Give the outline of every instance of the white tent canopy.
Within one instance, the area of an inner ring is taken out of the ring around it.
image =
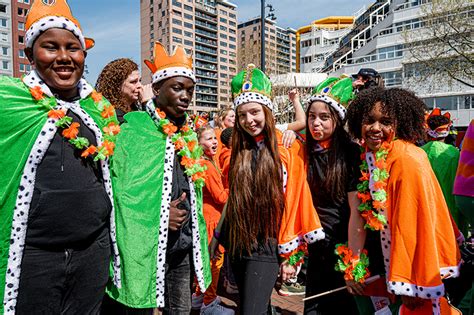
[[[323,73],[286,73],[288,74],[275,75],[270,77],[273,87],[273,88],[278,87],[286,87],[290,88],[295,87],[295,80],[296,82],[296,87],[303,88],[313,88],[327,78],[327,74]]]

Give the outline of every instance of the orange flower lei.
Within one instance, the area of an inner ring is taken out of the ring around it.
[[[388,155],[390,147],[390,142],[384,142],[379,150],[374,153],[375,159],[375,168],[372,173],[372,178],[374,182],[374,186],[375,192],[371,194],[369,185],[370,177],[369,167],[366,161],[367,148],[362,152],[361,157],[362,163],[360,167],[361,173],[362,175],[359,180],[361,181],[357,186],[358,191],[357,195],[361,202],[358,208],[366,222],[365,227],[374,230],[383,230],[387,221],[384,215],[379,213],[380,210],[387,210],[387,194],[385,190],[389,176],[389,174],[386,168],[386,159]]]
[[[344,272],[344,280],[353,280],[360,283],[364,283],[366,279],[370,276],[370,272],[368,268],[369,264],[369,260],[365,249],[362,250],[360,256],[354,256],[352,250],[348,248],[347,244],[337,244],[336,247],[335,254],[339,256],[335,269],[337,271]]]
[[[178,133],[178,128],[166,118],[166,113],[157,108],[155,111],[156,115],[153,119],[156,125],[166,134],[170,137],[175,149],[181,157],[181,165],[183,165],[185,169],[185,174],[190,177],[196,187],[201,188],[205,185],[205,174],[206,166],[202,165],[200,162],[203,152],[202,147],[198,145],[198,141],[196,133],[186,125],[182,126]]]
[[[87,138],[78,136],[80,124],[72,121],[72,117],[67,116],[65,110],[59,109],[54,109],[57,104],[55,97],[46,97],[39,86],[35,86],[29,90],[32,96],[32,97],[42,105],[49,109],[48,114],[48,118],[57,119],[56,126],[63,129],[62,132],[62,136],[78,149],[82,150],[81,157],[86,158],[89,156],[94,155],[94,161],[100,160],[104,160],[109,156],[113,155],[115,145],[114,141],[116,136],[120,131],[120,127],[115,117],[115,110],[113,106],[104,104],[102,94],[95,91],[91,92],[91,97],[97,107],[101,111],[101,115],[105,120],[107,125],[102,128],[104,140],[101,146],[97,147],[90,144]]]

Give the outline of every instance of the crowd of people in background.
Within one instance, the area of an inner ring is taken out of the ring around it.
[[[430,112],[414,92],[397,88],[386,89],[376,69],[362,69],[352,77],[330,77],[317,85],[306,100],[293,88],[287,95],[295,110],[295,120],[277,125],[270,78],[253,64],[248,65],[231,80],[233,106],[222,110],[213,117],[190,113],[195,82],[192,59],[180,45],[170,54],[169,48],[156,41],[152,60],[144,61],[152,76],[152,84],[142,85],[138,64],[128,58],[116,59],[105,66],[94,87],[82,79],[86,56],[95,41],[84,36],[78,21],[74,18],[65,0],[51,2],[35,1],[27,17],[26,54],[35,69],[21,79],[0,76],[0,141],[3,171],[0,177],[0,314],[151,314],[190,314],[193,308],[201,314],[235,314],[235,310],[222,303],[217,287],[222,274],[225,292],[237,295],[240,314],[272,314],[271,295],[275,287],[281,295],[305,294],[304,314],[474,314],[473,262],[474,164],[474,120],[467,129],[459,147],[449,143],[452,118],[437,107]]]

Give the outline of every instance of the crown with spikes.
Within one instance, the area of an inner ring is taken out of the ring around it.
[[[52,28],[64,29],[71,32],[80,40],[81,44],[84,49],[91,49],[94,45],[94,40],[89,38],[84,37],[79,23],[73,16],[69,6],[65,0],[35,0],[32,5],[27,16],[25,26],[27,30],[25,37],[27,47],[31,48],[35,40],[45,31]]]
[[[325,80],[316,86],[313,90],[312,95],[308,102],[309,107],[314,101],[321,101],[329,105],[335,109],[342,120],[345,118],[347,104],[355,97],[354,92],[353,94],[352,80],[344,75],[338,78],[336,77],[330,77]]]
[[[436,139],[437,138],[443,138],[448,136],[449,134],[449,130],[452,124],[450,112],[446,112],[442,115],[440,108],[434,108],[431,113],[430,113],[426,119],[426,124],[427,128],[426,130],[429,136]],[[434,130],[429,127],[428,126],[428,121],[432,118],[437,116],[443,116],[449,119],[449,123],[436,127]]]
[[[144,62],[153,74],[152,82],[156,83],[169,78],[179,76],[189,77],[193,82],[196,82],[193,70],[192,61],[192,57],[188,56],[181,45],[177,45],[173,53],[169,56],[165,48],[160,42],[156,41],[154,46],[153,57],[154,61],[146,60]]]
[[[259,103],[266,106],[272,111],[274,107],[271,99],[272,87],[271,82],[267,75],[259,69],[253,64],[248,64],[245,70],[238,73],[231,81],[231,88],[235,107],[246,103],[253,102]]]

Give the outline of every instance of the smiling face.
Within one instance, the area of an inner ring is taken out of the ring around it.
[[[235,113],[233,110],[229,110],[223,121],[224,128],[227,128],[234,127],[235,123]]]
[[[314,140],[319,141],[324,141],[328,139],[333,135],[336,125],[336,123],[332,113],[331,112],[328,105],[324,102],[320,101],[314,101],[310,106],[308,113],[308,119],[307,121],[309,129]]]
[[[245,104],[241,105],[237,108],[238,121],[243,130],[253,137],[260,135],[264,129],[265,125],[265,113],[263,109],[263,105],[255,102],[250,102]]]
[[[135,70],[126,78],[122,85],[121,90],[122,95],[125,104],[130,105],[138,101],[140,92],[142,88],[141,79],[140,74],[138,70]]]
[[[201,133],[199,139],[199,143],[202,147],[204,152],[208,157],[212,157],[217,153],[218,141],[215,133],[213,129],[209,129]]]
[[[70,98],[77,95],[77,85],[82,76],[84,69],[84,64],[86,53],[83,49],[79,40],[73,33],[67,30],[53,28],[46,31],[36,39],[32,49],[26,49],[25,51],[31,64],[34,66],[38,74],[53,92],[58,94],[60,98]]]
[[[193,81],[186,77],[173,77],[166,80],[156,88],[154,86],[155,93],[157,96],[157,101],[161,108],[166,114],[176,118],[183,117],[191,102],[195,85]]]
[[[390,141],[394,138],[395,134],[395,121],[390,117],[383,113],[381,109],[381,103],[377,102],[372,109],[369,114],[362,123],[361,135],[370,150],[375,151],[379,150],[383,142]]]

